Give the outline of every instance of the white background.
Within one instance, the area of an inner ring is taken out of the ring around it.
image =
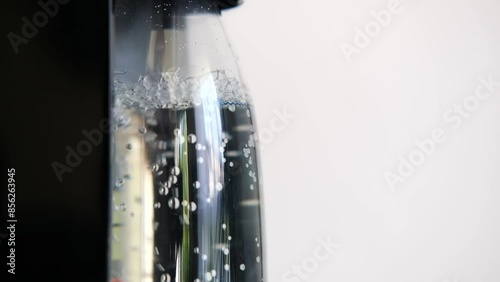
[[[372,38],[370,44],[352,57],[349,64],[339,46],[343,41],[354,46],[355,28],[363,29],[374,18],[369,12],[387,9],[388,0],[312,1],[284,0],[248,0],[241,7],[224,13],[223,21],[254,99],[259,131],[266,131],[277,112],[285,110],[295,116],[283,130],[274,131],[272,140],[267,140],[261,155],[265,201],[267,282],[325,281],[354,282],[499,282],[500,275],[500,86],[490,98],[484,100],[456,130],[442,118],[445,112],[474,93],[480,77],[491,75],[500,82],[500,2],[496,0],[439,0],[401,0],[402,12],[392,16],[391,22]],[[413,141],[427,139],[439,127],[447,137],[411,176],[391,190],[384,175],[388,170],[397,173],[400,155],[406,158],[418,148]],[[329,238],[340,246],[326,261],[320,262],[314,255],[319,239]],[[301,268],[305,275],[301,278],[291,270],[294,265]]]

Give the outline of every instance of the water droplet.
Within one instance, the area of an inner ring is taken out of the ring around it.
[[[131,150],[133,146],[131,146],[133,145],[129,143],[127,144],[126,145],[126,149]]]
[[[204,161],[205,160],[201,157],[200,157],[197,159],[198,163],[203,163]]]
[[[177,176],[178,175],[180,174],[180,168],[176,166],[172,168],[171,171],[172,174]]]
[[[174,136],[179,136],[180,134],[180,129],[174,129],[173,134],[174,132]]]
[[[212,281],[213,278],[211,273],[209,272],[208,271],[205,275],[205,279],[208,281]]]
[[[196,189],[199,189],[201,185],[199,181],[195,181],[193,185]]]
[[[207,260],[207,258],[208,258],[206,254],[203,254],[202,256],[202,260]]]
[[[234,112],[236,108],[235,105],[229,105],[228,107],[229,111]]]
[[[162,203],[158,202],[154,204],[154,208],[157,209],[161,208],[161,204]]]
[[[207,203],[211,203],[211,198],[207,198],[206,201]]]
[[[230,251],[228,248],[225,248],[223,252],[225,255],[228,255]]]
[[[138,128],[140,129],[138,130],[140,134],[145,134],[147,131],[147,129],[143,127],[140,127],[142,128]]]
[[[197,138],[196,135],[192,134],[189,134],[188,137],[188,142],[192,144],[196,143]]]
[[[245,268],[245,264],[241,264],[240,266],[240,270],[243,271],[244,271],[246,267]]]
[[[228,236],[228,241],[231,241],[232,240],[232,236]]]
[[[202,150],[203,147],[204,146],[199,143],[198,142],[195,146],[195,149],[198,150]]]
[[[178,198],[172,198],[174,199],[169,199],[168,204],[168,206],[172,209],[178,209],[180,205],[180,202]]]
[[[227,226],[224,222],[222,225],[222,229],[226,229]]]
[[[259,263],[260,263],[260,258],[258,255],[256,258],[256,262]]]
[[[212,270],[211,273],[213,277],[216,277],[216,271],[214,270]]]
[[[181,204],[183,207],[186,207],[188,204],[189,203],[185,200],[183,200]]]
[[[223,185],[221,183],[217,183],[216,185],[216,189],[217,191],[221,191],[223,189]]]
[[[230,167],[233,167],[234,165],[233,161],[232,163],[231,161],[229,164]]]
[[[225,263],[224,268],[226,271],[229,271],[230,267],[227,263],[226,265]]]
[[[254,190],[254,185],[252,183],[250,186],[250,190]]]
[[[246,112],[248,117],[252,116],[251,115],[251,113],[249,109],[248,108]]]
[[[255,240],[257,242],[260,240],[256,237]]]
[[[194,253],[197,254],[199,254],[199,247],[195,247],[194,249]]]

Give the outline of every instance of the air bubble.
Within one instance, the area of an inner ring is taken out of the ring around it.
[[[161,208],[161,203],[160,202],[156,202],[154,205],[154,208],[157,209]]]
[[[227,226],[225,223],[223,224],[222,225],[222,229],[224,229],[225,230]]]
[[[226,265],[225,263],[224,268],[226,271],[229,271],[230,267],[227,263]]]
[[[188,137],[188,142],[192,144],[196,143],[197,138],[196,135],[192,134],[189,134]]]
[[[152,163],[151,169],[153,172],[157,172],[159,169],[159,165],[155,163],[153,165]]]
[[[235,105],[229,105],[228,107],[229,111],[234,112],[236,109]]]
[[[254,190],[254,185],[252,183],[250,186],[250,190]]]
[[[192,202],[191,205],[191,211],[194,211],[192,212],[196,211],[197,207],[196,203]]]
[[[169,274],[162,274],[161,277],[161,282],[170,282],[171,280],[171,278]]]
[[[202,145],[199,143],[198,142],[195,146],[195,149],[198,150],[198,151],[203,149],[203,145]]]
[[[118,189],[119,188],[123,187],[124,183],[124,179],[123,178],[119,178],[115,183],[115,185]]]
[[[240,270],[243,271],[244,271],[246,267],[245,268],[245,264],[241,264],[240,266]]]
[[[229,164],[230,167],[233,167],[234,165],[233,161],[232,163],[231,161]]]
[[[138,128],[140,129],[138,130],[140,134],[145,134],[147,131],[147,129],[143,127],[140,127],[142,128]]]
[[[197,159],[198,163],[203,163],[204,161],[205,160],[201,157],[200,157]]]
[[[195,181],[193,184],[193,186],[197,189],[199,189],[201,185],[199,181]]]
[[[168,204],[168,206],[172,209],[178,209],[180,205],[180,202],[178,198],[172,198],[174,199],[169,199]]]
[[[260,258],[258,255],[256,258],[256,262],[259,263],[260,263]]]
[[[202,256],[202,260],[207,260],[208,258],[206,254],[203,254]]]
[[[131,150],[133,146],[131,146],[133,145],[129,143],[127,144],[126,145],[126,149]]]
[[[127,207],[125,203],[121,203],[118,207],[118,210],[120,211],[124,211],[128,208]]]
[[[185,200],[183,200],[181,204],[183,207],[186,207],[188,204],[189,203]]]
[[[246,112],[248,117],[252,116],[251,115],[251,113],[249,109],[248,108]]]
[[[228,241],[231,241],[232,240],[232,236],[228,236]]]
[[[214,270],[212,270],[211,273],[213,277],[216,277],[216,271]]]
[[[227,255],[229,254],[230,250],[227,248],[226,247],[223,251],[224,254]]]
[[[221,191],[223,189],[223,185],[221,183],[217,183],[216,185],[216,189],[217,191]]]
[[[208,281],[212,281],[213,278],[211,273],[209,272],[208,271],[205,275],[205,279]]]
[[[177,167],[173,167],[171,170],[171,172],[173,175],[177,175],[176,176],[180,174],[180,168],[176,166]]]

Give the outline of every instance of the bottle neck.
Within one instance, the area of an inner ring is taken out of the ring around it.
[[[115,71],[127,71],[120,77],[131,82],[135,81],[141,76],[147,75],[160,78],[163,73],[171,71],[178,71],[177,75],[185,77],[199,76],[217,70],[229,71],[236,77],[240,77],[235,60],[220,19],[220,9],[213,0],[200,0],[196,1],[186,0],[146,0],[138,2],[134,0],[116,0],[114,8],[114,61]]]
[[[169,17],[169,23],[165,25],[161,29],[157,28],[151,31],[148,53],[147,64],[147,68],[148,72],[162,73],[174,69],[180,69],[180,74],[186,76],[201,75],[207,72],[219,69],[227,69],[236,70],[233,53],[228,42],[218,13],[205,13],[203,14],[193,14],[177,15],[173,17]]]

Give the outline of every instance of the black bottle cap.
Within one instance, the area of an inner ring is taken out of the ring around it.
[[[226,9],[238,6],[238,5],[242,4],[243,0],[215,0],[215,4],[216,2],[219,8],[220,7],[222,9]]]

